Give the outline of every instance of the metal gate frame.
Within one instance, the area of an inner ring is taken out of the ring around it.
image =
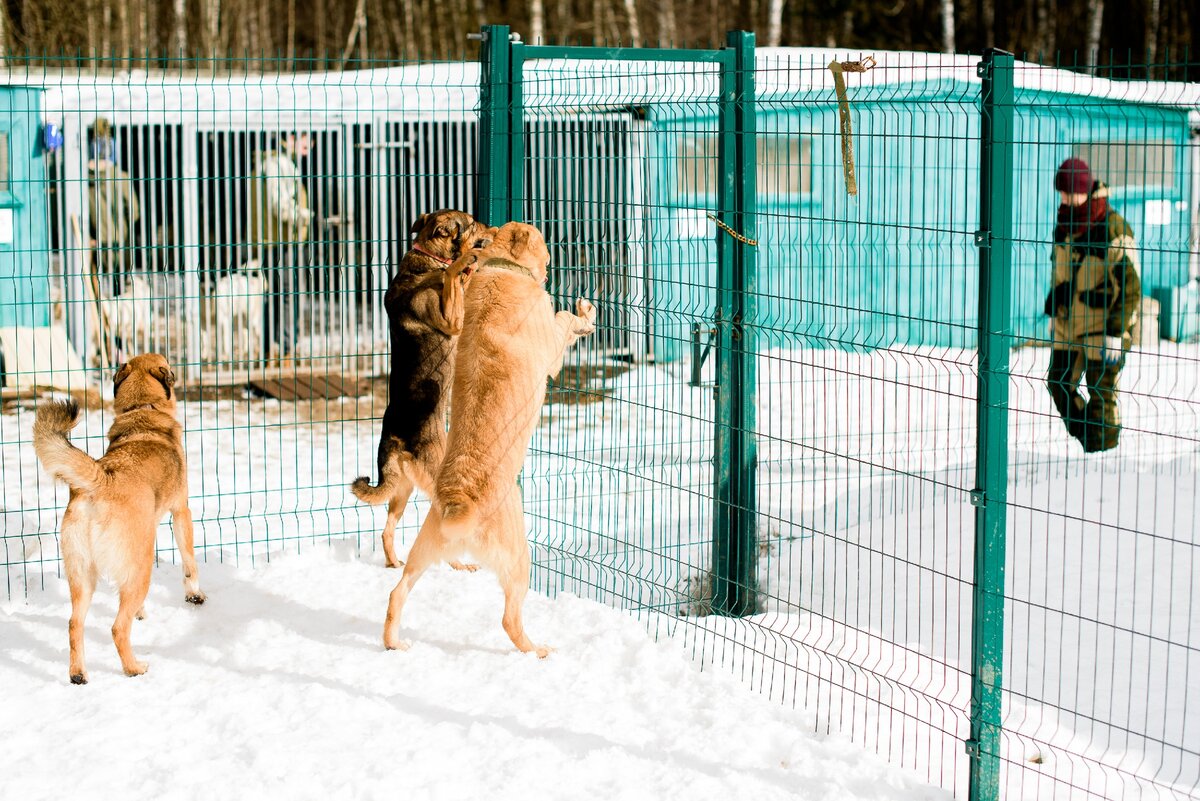
[[[488,25],[481,29],[481,86],[478,217],[489,224],[523,220],[525,162],[523,80],[524,63],[537,59],[704,63],[719,66],[719,135],[717,220],[750,241],[756,238],[756,141],[753,32],[729,32],[725,49],[704,50],[525,45],[504,25]],[[746,616],[757,612],[756,389],[754,331],[757,255],[753,245],[714,228],[717,250],[717,303],[711,324],[715,330],[716,381],[713,564],[713,608],[716,614]]]

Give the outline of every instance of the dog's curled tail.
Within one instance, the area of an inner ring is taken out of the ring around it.
[[[33,430],[33,447],[38,458],[47,472],[64,481],[73,489],[86,492],[93,490],[103,482],[104,472],[96,460],[70,443],[67,434],[77,425],[79,418],[79,406],[74,400],[46,402],[38,405]]]
[[[390,502],[395,494],[403,474],[402,462],[413,459],[411,454],[397,447],[393,447],[390,451],[383,467],[378,485],[372,485],[368,476],[357,477],[351,484],[351,491],[359,500],[370,505],[381,505]]]
[[[441,531],[446,540],[453,541],[463,539],[472,533],[478,524],[478,513],[476,504],[464,495],[454,493],[451,497],[442,499],[442,512]]]

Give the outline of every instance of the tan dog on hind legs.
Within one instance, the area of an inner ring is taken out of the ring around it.
[[[533,644],[523,628],[522,607],[529,583],[530,558],[517,479],[544,402],[547,378],[559,373],[565,351],[576,339],[594,332],[596,311],[589,301],[577,300],[576,313],[554,310],[552,299],[543,287],[550,256],[541,233],[532,226],[512,222],[499,229],[489,244],[465,254],[446,271],[444,297],[447,321],[461,322],[452,390],[451,420],[445,456],[437,474],[431,508],[410,551],[401,580],[391,593],[384,631],[385,648],[401,648],[400,616],[407,596],[424,571],[435,562],[453,560],[466,552],[497,575],[506,596],[502,627],[519,650],[546,656],[550,649]]]
[[[72,603],[69,631],[71,683],[86,684],[83,628],[98,578],[105,576],[118,586],[120,601],[112,635],[126,675],[144,674],[148,666],[135,658],[130,645],[131,620],[144,617],[143,605],[150,585],[157,525],[168,511],[172,514],[176,541],[183,561],[185,599],[192,604],[203,603],[193,550],[193,527],[188,501],[187,471],[181,428],[175,417],[174,375],[164,357],[155,353],[136,356],[118,370],[114,378],[114,420],[108,432],[109,446],[98,461],[70,443],[67,434],[78,422],[79,409],[75,401],[41,403],[37,408],[32,446],[46,471],[70,485],[70,499],[61,524],[61,550]]]

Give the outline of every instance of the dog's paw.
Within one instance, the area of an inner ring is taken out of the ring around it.
[[[146,612],[144,607],[142,607],[135,616],[135,619],[140,620],[146,620]]]
[[[207,599],[206,594],[200,591],[185,593],[185,601],[194,605],[202,605]]]
[[[144,674],[148,669],[148,663],[144,662],[136,661],[130,665],[124,667],[125,674],[130,677],[138,676]]]
[[[581,298],[576,300],[576,315],[582,318],[589,329],[594,329],[597,316],[597,311],[594,305],[587,299]]]
[[[88,680],[86,672],[70,673],[70,683],[76,685],[83,685],[88,683]]]
[[[556,650],[555,648],[543,645],[535,645],[534,651],[539,659],[546,659],[550,654]]]
[[[389,640],[385,639],[384,646],[386,650],[393,651],[407,651],[412,646],[412,641],[397,638],[393,640]]]
[[[456,561],[452,561],[449,563],[453,570],[464,571],[474,573],[480,569],[480,565],[472,563],[465,563]]]
[[[402,568],[404,567],[405,563],[403,560],[396,559],[392,560],[385,560],[385,567],[393,569]]]

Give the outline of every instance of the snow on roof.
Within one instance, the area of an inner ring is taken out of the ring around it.
[[[284,124],[316,116],[362,122],[378,115],[423,117],[472,116],[479,104],[479,65],[474,62],[443,62],[341,72],[200,75],[195,73],[130,71],[110,75],[19,68],[0,71],[0,84],[43,88],[46,117],[107,114],[130,122],[170,115],[200,124],[242,120]],[[756,90],[764,103],[835,101],[829,63],[872,56],[878,65],[867,73],[847,75],[847,86],[874,99],[904,99],[917,84],[951,86],[958,83],[963,100],[976,98],[978,56],[893,51],[853,52],[829,48],[759,48],[756,53]],[[649,104],[710,104],[717,91],[718,73],[714,64],[670,62],[555,60],[526,61],[524,101],[528,110]],[[1021,90],[1083,95],[1115,102],[1200,109],[1200,84],[1158,81],[1118,81],[1017,61],[1013,82]]]

